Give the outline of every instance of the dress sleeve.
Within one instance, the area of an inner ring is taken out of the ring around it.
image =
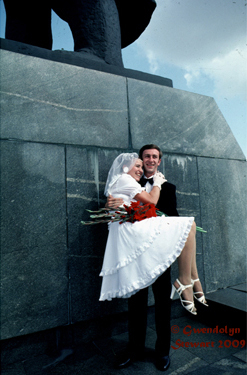
[[[132,199],[136,196],[135,195],[140,193],[146,189],[142,187],[141,186],[134,178],[127,174],[123,174],[119,179],[117,182],[117,192],[128,196]]]

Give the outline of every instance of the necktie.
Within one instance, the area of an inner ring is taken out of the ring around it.
[[[144,187],[148,181],[152,186],[153,184],[153,178],[147,179],[142,177],[140,181],[141,186]]]

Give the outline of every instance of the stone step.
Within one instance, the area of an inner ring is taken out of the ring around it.
[[[207,295],[207,299],[209,300],[225,306],[226,307],[230,307],[237,310],[242,311],[246,313],[247,311],[247,283],[243,283],[241,284],[240,284],[223,289],[221,289]]]
[[[225,333],[232,334],[234,327],[234,338],[235,336],[239,339],[246,339],[246,327],[247,297],[247,287],[246,283],[242,283],[237,285],[228,287],[224,289],[220,289],[214,292],[205,295],[209,305],[209,307],[207,308],[201,305],[197,304],[198,314],[197,316],[200,321],[207,325],[212,327],[216,327],[224,329]]]

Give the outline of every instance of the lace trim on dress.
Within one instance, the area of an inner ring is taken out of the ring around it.
[[[154,283],[154,282],[161,274],[167,270],[170,266],[177,258],[180,254],[185,244],[189,234],[194,218],[189,218],[191,219],[188,223],[186,229],[177,244],[175,252],[166,262],[161,265],[157,266],[153,271],[145,275],[137,281],[133,282],[131,286],[124,286],[119,290],[111,291],[104,293],[102,293],[99,300],[102,301],[107,300],[111,301],[113,297],[114,298],[128,298],[138,292],[139,290],[147,287]]]
[[[110,275],[116,273],[120,268],[124,267],[135,260],[138,257],[146,251],[153,243],[156,238],[160,233],[160,227],[162,224],[160,220],[159,226],[154,229],[154,233],[151,235],[149,240],[140,246],[135,249],[130,255],[117,263],[114,267],[106,269],[102,269],[99,276],[103,276]],[[152,218],[147,218],[149,219],[144,219],[147,220],[152,220]]]

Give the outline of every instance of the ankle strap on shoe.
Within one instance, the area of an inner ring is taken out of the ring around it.
[[[180,279],[176,279],[176,280],[180,286],[179,287],[177,290],[178,294],[181,295],[183,291],[187,288],[192,287],[192,284],[184,285],[178,280]]]
[[[200,281],[200,279],[199,278],[195,279],[193,279],[195,280],[191,279],[192,286],[194,286],[194,283],[198,281]]]

